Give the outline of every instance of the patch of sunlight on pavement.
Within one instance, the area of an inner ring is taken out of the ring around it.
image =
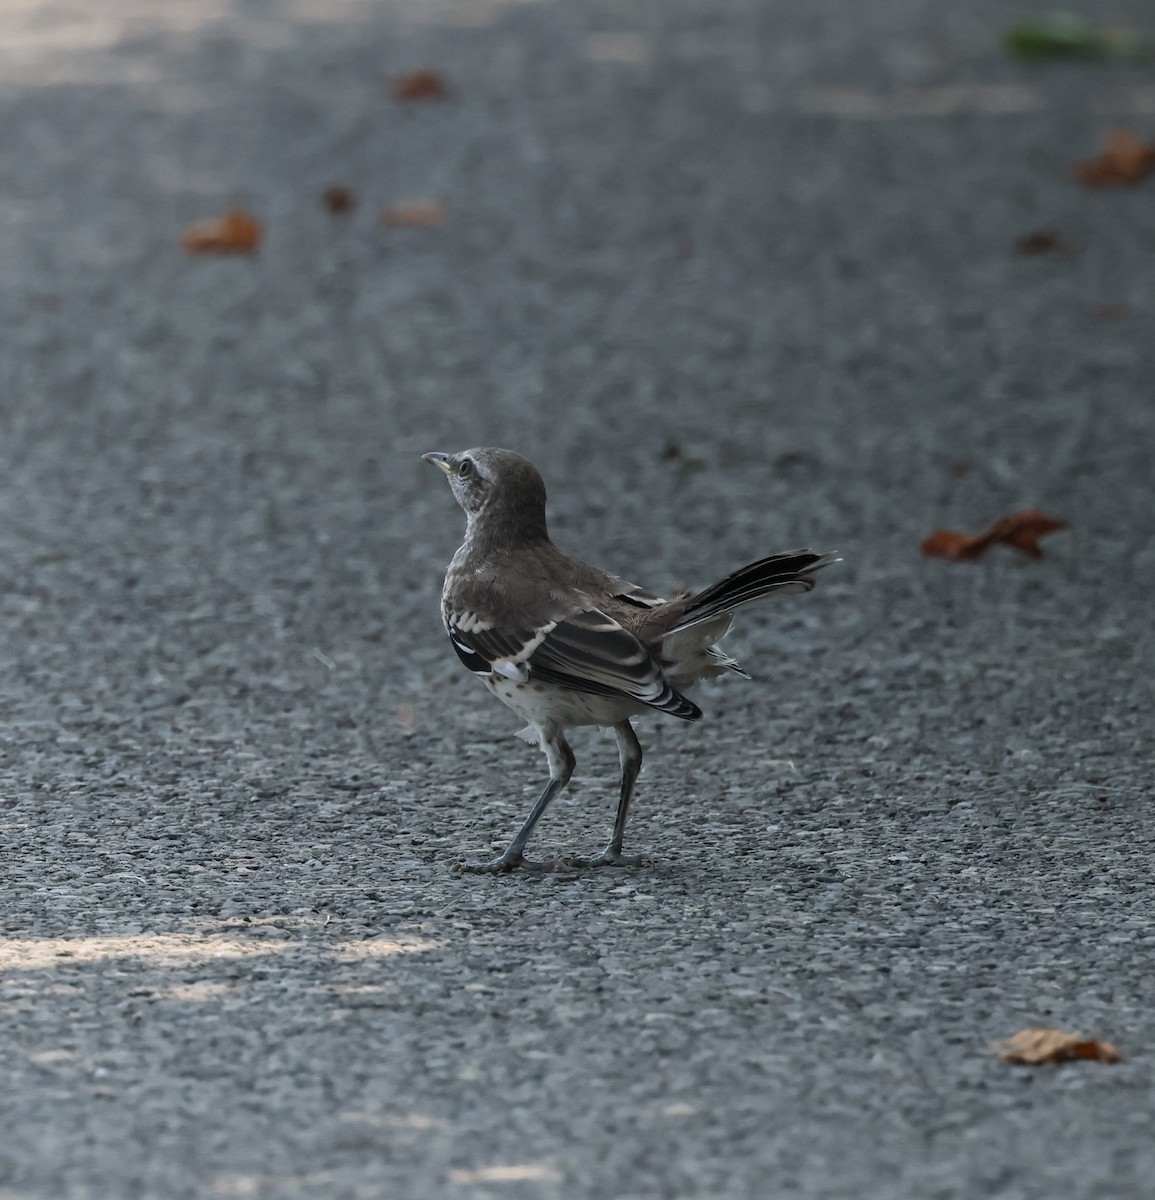
[[[398,1116],[387,1115],[373,1111],[361,1111],[353,1110],[336,1114],[337,1120],[348,1125],[361,1126],[367,1129],[378,1129],[383,1128],[422,1131],[439,1130],[448,1128],[448,1122],[443,1119],[423,1114],[415,1113]]]
[[[425,952],[439,948],[439,943],[430,940],[414,939],[372,938],[357,942],[340,944],[332,948],[332,953],[339,958],[354,960],[373,957],[384,957],[397,954]]]
[[[48,1067],[58,1063],[73,1062],[77,1056],[74,1051],[61,1049],[55,1049],[28,1054],[28,1061],[36,1065]]]
[[[151,998],[159,1000],[171,1000],[181,1002],[203,1002],[227,996],[233,991],[233,985],[223,982],[197,981],[191,983],[174,985],[154,990],[151,994]]]
[[[300,943],[290,939],[279,942],[218,934],[177,933],[140,933],[79,938],[0,939],[0,970],[38,970],[74,963],[91,963],[120,958],[144,959],[159,964],[168,964],[262,956],[300,949]],[[350,945],[325,946],[324,950],[348,961],[424,952],[438,947],[436,942],[419,939],[373,938]]]
[[[228,0],[183,0],[179,3],[157,4],[155,0],[105,0],[101,3],[47,3],[43,0],[0,0],[0,29],[5,53],[62,49],[99,49],[114,46],[132,32],[192,32],[208,22],[222,18],[230,7]]]
[[[104,0],[100,3],[47,3],[43,0],[0,0],[0,64],[4,84],[45,85],[108,82],[154,83],[160,79],[155,65],[139,61],[96,62],[97,56],[106,56],[131,39],[153,35],[188,35],[223,19],[229,8],[227,0],[185,0],[181,3],[158,4],[153,0]]]
[[[543,1164],[526,1164],[491,1165],[470,1170],[460,1169],[450,1170],[448,1177],[450,1183],[464,1185],[526,1181],[540,1181],[555,1182],[559,1180],[559,1175],[555,1170]]]
[[[444,1128],[448,1125],[444,1120],[419,1114],[410,1114],[403,1117],[388,1118],[386,1123],[399,1128],[422,1130]]]
[[[155,57],[135,53],[135,48],[157,38],[193,38],[220,32],[242,39],[247,47],[268,51],[284,49],[318,25],[349,25],[371,16],[380,5],[379,0],[290,0],[274,6],[238,5],[228,0],[81,0],[0,0],[0,86],[56,86],[65,84],[168,85]],[[394,17],[411,25],[488,26],[500,20],[508,10],[541,0],[389,0]],[[203,107],[186,98],[170,102],[175,109]]]
[[[289,1186],[299,1188],[303,1186],[317,1188],[330,1187],[329,1195],[338,1195],[349,1200],[374,1200],[382,1194],[379,1185],[350,1183],[346,1173],[335,1170],[324,1170],[297,1174],[277,1173],[228,1174],[219,1176],[210,1183],[207,1194],[214,1197],[234,1198],[275,1196],[284,1193]]]

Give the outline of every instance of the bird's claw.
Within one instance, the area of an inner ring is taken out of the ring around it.
[[[452,869],[455,873],[488,874],[507,873],[524,866],[532,866],[519,855],[512,856],[502,855],[494,859],[485,861],[461,861],[454,864]]]
[[[607,848],[598,856],[591,858],[574,858],[566,860],[568,865],[574,868],[618,867],[638,867],[644,865],[648,860],[642,855],[625,855]]]
[[[521,870],[534,873],[562,873],[605,866],[616,867],[636,867],[644,865],[648,860],[639,855],[625,856],[608,848],[599,855],[591,858],[567,856],[539,861],[525,859],[520,855],[503,855],[488,861],[464,861],[455,863],[452,869],[455,873],[482,874],[498,874]]]
[[[452,868],[455,873],[486,874],[500,874],[520,870],[532,873],[546,873],[563,872],[574,867],[574,860],[566,858],[551,859],[541,861],[525,859],[521,854],[510,855],[504,854],[494,859],[486,861],[464,861],[456,863]]]

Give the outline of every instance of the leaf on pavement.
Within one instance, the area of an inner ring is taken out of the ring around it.
[[[994,524],[988,534],[992,542],[1003,544],[1019,550],[1033,558],[1040,558],[1044,555],[1038,545],[1040,537],[1067,527],[1067,522],[1051,517],[1036,509],[1023,511],[1001,519]]]
[[[1088,186],[1125,186],[1135,184],[1155,168],[1155,147],[1144,143],[1138,136],[1126,129],[1115,128],[1108,131],[1103,153],[1095,158],[1079,164],[1075,171],[1075,179]]]
[[[1122,1056],[1115,1046],[1097,1039],[1046,1028],[1027,1028],[994,1045],[999,1060],[1018,1065],[1052,1065],[1068,1061],[1087,1060],[1109,1063],[1119,1062]]]
[[[256,251],[261,243],[263,232],[261,224],[244,210],[237,209],[227,212],[218,218],[196,223],[187,228],[182,237],[182,245],[188,254],[229,253],[251,253]]]
[[[403,74],[392,81],[391,90],[394,99],[404,102],[412,102],[446,98],[447,88],[440,74],[430,68]]]
[[[401,227],[430,228],[440,225],[445,218],[446,207],[443,203],[431,201],[416,201],[388,208],[381,214],[380,223],[387,227]]]
[[[978,539],[971,535],[941,529],[935,531],[921,543],[921,551],[924,556],[945,558],[955,560],[976,557],[981,550],[976,553],[971,552],[975,543]]]
[[[993,544],[1004,544],[1035,558],[1042,558],[1042,552],[1038,545],[1039,538],[1068,526],[1066,522],[1049,516],[1036,508],[1018,512],[999,519],[982,533],[974,535],[938,529],[921,543],[921,554],[930,557],[940,557],[956,561],[972,560],[982,556]]]
[[[1071,13],[1055,13],[1041,20],[1012,26],[1004,36],[1004,43],[1008,51],[1017,58],[1031,60],[1078,58],[1103,61],[1144,61],[1150,58],[1152,49],[1135,34],[1126,28],[1094,27],[1082,17]]]
[[[356,206],[356,197],[350,188],[338,185],[327,188],[322,195],[322,202],[329,211],[335,214],[342,214],[350,211]]]
[[[1015,243],[1015,248],[1018,253],[1024,255],[1040,255],[1051,254],[1066,255],[1070,253],[1071,248],[1064,238],[1055,230],[1039,230],[1020,236]]]

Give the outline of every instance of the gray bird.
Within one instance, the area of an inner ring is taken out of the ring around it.
[[[517,454],[500,448],[476,448],[453,454],[434,452],[421,457],[442,469],[467,520],[465,539],[448,566],[442,594],[442,618],[458,658],[528,724],[520,735],[540,746],[548,760],[549,780],[525,822],[504,853],[491,861],[457,863],[460,872],[505,872],[526,864],[524,849],[543,812],[570,780],[576,762],[564,730],[590,724],[614,729],[623,773],[613,833],[604,851],[594,859],[566,858],[551,866],[581,867],[639,865],[641,858],[622,855],[623,833],[643,753],[629,718],[653,709],[690,722],[702,718],[701,710],[683,693],[701,680],[729,672],[750,677],[715,644],[729,630],[734,610],[775,592],[813,589],[815,572],[837,560],[837,556],[803,550],[767,557],[744,567],[706,589],[666,599],[560,552],[548,538],[545,482],[532,464]]]

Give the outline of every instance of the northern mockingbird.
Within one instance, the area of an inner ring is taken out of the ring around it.
[[[496,448],[476,448],[453,454],[433,452],[422,457],[442,469],[467,520],[465,539],[448,567],[442,594],[443,621],[458,658],[528,724],[520,735],[540,746],[548,760],[549,780],[524,824],[504,853],[491,861],[456,864],[462,872],[502,872],[524,865],[523,851],[540,817],[571,777],[576,759],[564,735],[568,727],[583,725],[611,727],[616,735],[622,771],[620,796],[611,840],[598,858],[559,860],[565,866],[638,865],[640,858],[622,856],[622,843],[629,807],[643,755],[629,718],[653,709],[692,722],[703,714],[683,693],[701,680],[730,671],[749,678],[736,662],[714,645],[729,629],[734,610],[774,592],[813,589],[815,573],[837,558],[804,550],[762,558],[698,593],[682,592],[668,600],[562,553],[548,538],[544,481],[531,463],[514,452]]]

